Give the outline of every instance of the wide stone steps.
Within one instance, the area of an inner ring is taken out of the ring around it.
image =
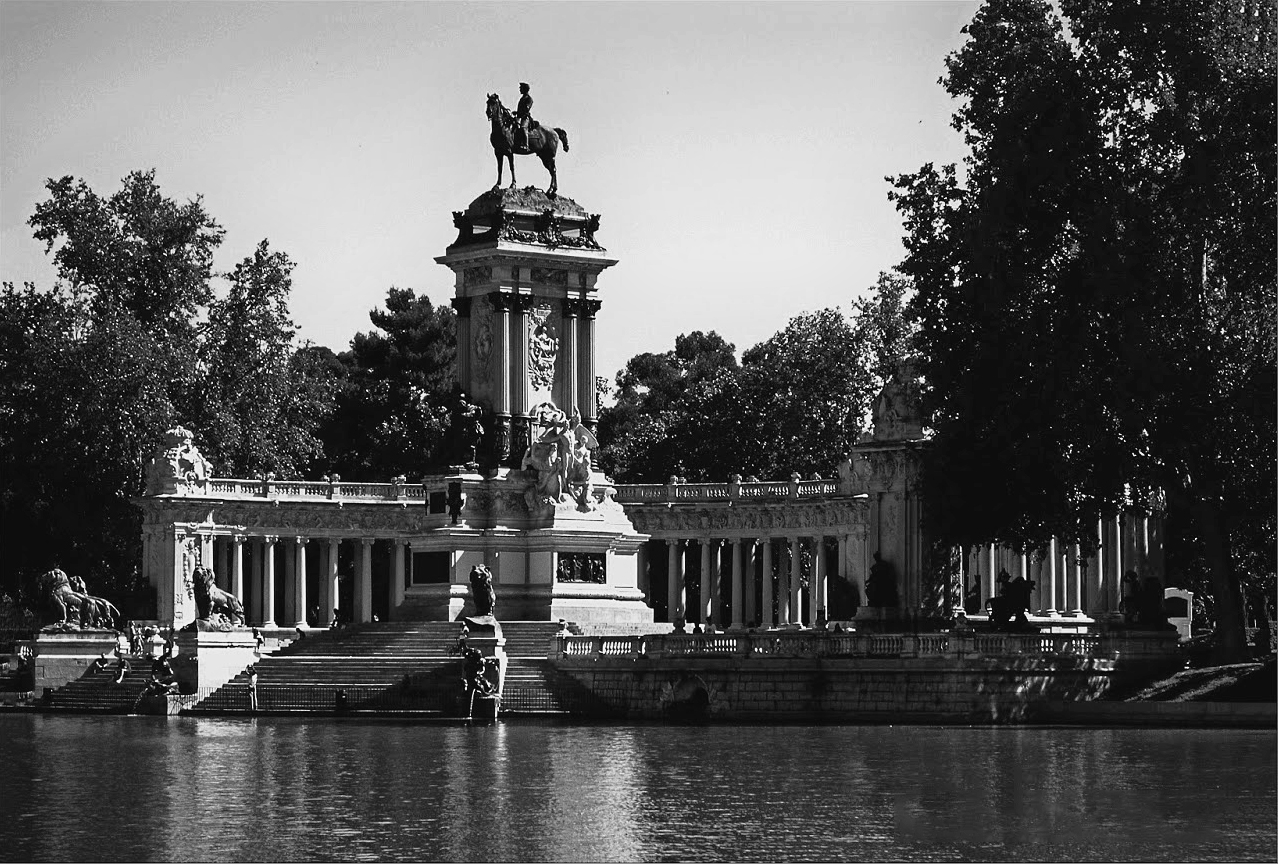
[[[150,679],[150,659],[138,658],[130,661],[131,670],[120,684],[114,684],[116,673],[113,665],[97,673],[89,674],[45,694],[44,707],[57,710],[103,713],[127,713],[131,711]]]
[[[378,622],[316,632],[257,662],[258,680],[258,707],[260,711],[333,711],[341,691],[350,710],[405,711],[442,711],[445,696],[456,689],[461,672],[455,650],[460,628],[459,622]],[[525,666],[528,661],[554,671],[546,659],[552,638],[560,626],[553,622],[502,622],[508,664],[507,693],[513,692],[515,709],[532,712],[561,711],[548,685],[552,679],[538,666]],[[197,711],[235,712],[250,710],[247,673],[242,672],[221,688],[204,696],[193,708]]]

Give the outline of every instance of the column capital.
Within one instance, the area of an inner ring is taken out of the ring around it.
[[[273,545],[279,541],[279,537],[275,535],[262,535],[261,538],[263,542],[269,545]]]
[[[234,544],[238,545],[242,545],[247,539],[245,535],[237,533],[230,538]]]
[[[458,317],[467,318],[470,316],[473,297],[453,297],[450,302],[451,306],[455,309]]]
[[[486,295],[495,312],[509,312],[515,306],[517,295],[504,292],[496,291]]]
[[[364,537],[359,539],[360,544],[364,547],[370,547],[376,542],[374,538],[368,538]]]
[[[309,540],[310,538],[303,536],[296,536],[293,538],[295,543],[299,546],[305,545]]]
[[[398,547],[405,547],[409,545],[410,541],[406,539],[402,538],[394,538],[392,542]]]
[[[516,294],[510,295],[510,307],[514,312],[525,313],[529,311],[534,307],[537,298],[531,294]]]

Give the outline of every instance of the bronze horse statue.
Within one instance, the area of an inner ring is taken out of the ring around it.
[[[555,159],[561,141],[565,152],[570,151],[566,131],[554,126],[552,135],[549,128],[539,124],[530,127],[527,136],[527,147],[515,144],[515,133],[518,126],[512,113],[504,107],[496,94],[489,94],[487,98],[486,115],[491,123],[490,141],[493,147],[498,169],[498,177],[494,189],[501,187],[503,171],[503,157],[510,161],[511,189],[516,185],[513,155],[537,154],[550,174],[550,184],[546,194],[553,197],[557,191],[557,178]]]

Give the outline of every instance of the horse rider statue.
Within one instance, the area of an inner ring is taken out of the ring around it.
[[[532,123],[531,110],[534,103],[529,91],[530,89],[528,83],[520,82],[519,87],[521,95],[516,109],[515,116],[520,134],[516,142],[517,146],[527,149],[529,148],[529,133]]]

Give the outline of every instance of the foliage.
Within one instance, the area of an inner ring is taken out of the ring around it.
[[[1204,0],[1171,5],[1068,1],[1062,4],[1072,38],[1048,4],[1039,0],[995,0],[983,6],[967,29],[970,41],[947,59],[946,90],[961,102],[953,121],[969,147],[962,184],[953,166],[898,177],[893,197],[905,218],[907,258],[899,267],[918,290],[911,304],[937,441],[926,471],[926,515],[937,539],[957,545],[993,541],[1035,546],[1053,535],[1091,543],[1090,524],[1152,488],[1165,489],[1171,502],[1173,546],[1211,571],[1218,622],[1228,633],[1226,653],[1239,651],[1239,564],[1255,575],[1273,572],[1275,380],[1274,375],[1274,3],[1224,5]],[[988,507],[968,507],[971,489],[984,489]]]
[[[128,614],[145,613],[151,593],[139,575],[141,513],[129,500],[144,491],[144,467],[171,426],[187,425],[219,471],[293,473],[317,451],[310,430],[327,409],[326,367],[310,352],[291,349],[295,329],[286,312],[292,262],[264,243],[231,274],[228,298],[214,300],[212,260],[224,233],[197,199],[181,204],[163,196],[151,172],[134,172],[124,179],[121,189],[105,199],[71,176],[47,182],[48,199],[38,204],[29,224],[54,258],[60,281],[50,290],[5,285],[0,297],[0,539],[7,551],[0,573],[0,590],[17,594],[31,606],[35,576],[55,565],[85,578],[93,592],[114,598]]]
[[[369,318],[378,330],[355,335],[348,350],[337,357],[343,369],[335,411],[320,431],[325,453],[321,468],[345,476],[388,480],[397,474],[416,479],[431,471],[441,461],[449,420],[447,407],[455,390],[456,324],[455,313],[447,306],[435,307],[427,296],[416,296],[412,289],[389,288],[384,309],[373,308]]]
[[[872,398],[909,347],[910,330],[902,315],[909,282],[899,274],[883,274],[871,295],[854,302],[851,321],[835,308],[798,315],[772,337],[746,351],[738,365],[732,346],[715,333],[696,332],[678,337],[674,352],[634,356],[619,375],[616,403],[600,414],[601,457],[604,468],[631,482],[664,482],[672,475],[692,481],[724,481],[734,474],[783,479],[793,474],[832,476],[865,426]]]
[[[322,443],[312,434],[332,406],[334,375],[324,364],[312,362],[313,353],[294,349],[295,328],[287,306],[294,264],[285,253],[270,251],[269,242],[263,239],[252,256],[243,259],[228,276],[230,287],[227,297],[211,304],[201,349],[200,415],[195,425],[207,443],[205,454],[224,476],[256,477],[271,471],[279,476],[297,476],[304,465],[322,455]]]

